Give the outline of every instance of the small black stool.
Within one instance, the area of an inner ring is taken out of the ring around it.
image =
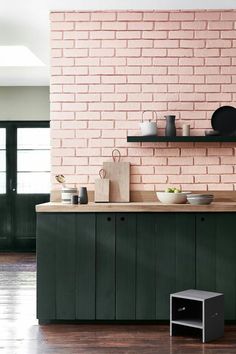
[[[186,333],[190,328],[200,330],[203,343],[211,341],[223,336],[224,334],[224,294],[219,293],[189,289],[185,291],[178,292],[170,295],[170,336],[180,335]]]

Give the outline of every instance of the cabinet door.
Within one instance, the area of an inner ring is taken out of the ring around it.
[[[156,267],[157,271],[156,280],[156,319],[169,319],[169,298],[171,293],[184,290],[195,287],[195,218],[193,214],[177,213],[165,213],[156,215],[157,229],[157,234],[156,260],[157,264]]]
[[[50,213],[37,213],[37,231],[36,240],[37,262],[37,317],[40,321],[54,319],[56,318],[56,308],[55,304],[56,302],[55,281],[56,275],[55,260],[56,256],[55,251],[55,246],[57,234],[56,233],[56,214]]]
[[[61,214],[57,214],[57,236],[55,244],[56,252],[56,319],[76,319],[75,312],[75,289],[76,279],[75,275],[76,253],[76,219],[77,215],[74,213],[65,213]]]
[[[137,266],[136,302],[136,319],[143,320],[151,320],[156,318],[156,248],[157,244],[156,229],[156,215],[149,213],[141,213],[137,215]]]
[[[135,282],[136,274],[136,214],[130,213],[121,213],[116,215],[116,319],[121,320],[135,320],[135,292],[136,280]]]
[[[91,213],[86,214],[84,213],[78,213],[76,216],[76,318],[83,320],[95,319],[95,214]]]
[[[115,214],[111,213],[97,213],[96,220],[96,319],[103,320],[110,320],[115,319],[115,218],[116,220]]]
[[[197,235],[197,247],[196,251],[197,261],[197,288],[205,290],[221,292],[225,294],[225,316],[226,320],[236,320],[236,259],[235,255],[236,245],[235,218],[235,213],[218,213],[210,214],[210,213],[197,215],[197,223],[196,227]]]

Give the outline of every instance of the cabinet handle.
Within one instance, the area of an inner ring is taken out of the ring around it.
[[[203,217],[201,217],[201,221],[205,221],[205,218]]]
[[[126,219],[123,217],[122,216],[120,220],[123,221]]]
[[[178,312],[182,312],[186,310],[186,307],[182,307],[177,309]]]
[[[111,221],[111,217],[107,217],[107,221]]]

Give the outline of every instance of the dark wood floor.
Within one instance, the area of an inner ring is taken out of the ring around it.
[[[36,278],[35,269],[35,256],[31,254],[0,254],[0,354],[47,354],[51,353],[60,354],[121,354],[148,354],[152,353],[159,354],[229,354],[236,353],[236,326],[226,326],[225,337],[212,343],[203,345],[197,338],[169,337],[169,327],[165,325],[108,325],[98,324],[94,325],[68,324],[58,324],[39,326],[35,316],[35,282]]]

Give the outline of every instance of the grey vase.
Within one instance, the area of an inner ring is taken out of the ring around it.
[[[173,115],[167,115],[169,116],[165,116],[166,120],[165,136],[174,137],[176,136],[176,131],[175,120],[175,116]]]
[[[88,204],[88,197],[87,188],[85,187],[81,187],[79,191],[79,194],[80,204]]]

